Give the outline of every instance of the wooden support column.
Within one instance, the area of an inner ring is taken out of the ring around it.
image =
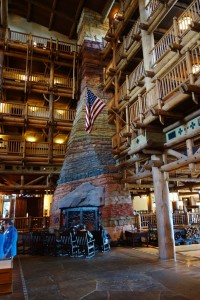
[[[174,236],[173,223],[172,214],[170,206],[169,194],[169,190],[167,181],[165,181],[164,175],[158,167],[152,167],[152,172],[154,188],[154,192],[156,205],[156,209],[157,225],[158,235],[159,255],[160,259],[175,259],[175,247]],[[157,158],[152,156],[152,160],[153,159]]]
[[[153,213],[153,204],[152,197],[152,193],[149,193],[147,196],[147,203],[148,211],[151,212],[152,211]]]
[[[145,71],[151,71],[152,62],[152,58],[150,52],[152,48],[153,50],[154,44],[154,38],[153,33],[148,33],[145,29],[141,28],[142,46],[144,61],[144,67]],[[147,23],[147,19],[148,17],[147,12],[145,8],[145,0],[140,0],[139,3],[140,18],[140,22],[143,24]],[[146,76],[145,79],[145,86],[147,90],[151,88],[153,85],[150,77]]]
[[[49,162],[52,162],[53,158],[53,141],[54,123],[54,97],[52,89],[53,89],[54,81],[54,63],[52,60],[50,68],[50,87],[49,87],[52,92],[49,96],[49,124],[48,139],[49,145],[48,154]]]
[[[187,149],[187,153],[188,157],[192,156],[193,154],[193,141],[191,139],[187,139],[186,142]],[[190,171],[193,172],[195,169],[195,165],[194,163],[190,163],[189,166]]]
[[[2,91],[2,76],[3,68],[4,54],[3,49],[0,49],[0,92],[1,102],[2,100],[2,95],[1,97]],[[2,6],[2,3],[1,4]]]
[[[118,76],[116,73],[114,76],[114,85],[115,89],[114,100],[114,106],[117,110],[116,117],[116,125],[117,139],[117,143],[119,149],[120,143],[119,133],[120,131],[120,119],[118,115],[119,100],[118,91]],[[112,44],[113,48],[113,68],[116,69],[116,45],[114,41],[113,42]]]

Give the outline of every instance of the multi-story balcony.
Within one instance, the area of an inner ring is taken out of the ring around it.
[[[166,133],[169,124],[173,123],[176,119],[183,118],[188,107],[191,109],[188,112],[195,110],[195,106],[198,102],[199,87],[200,79],[200,51],[198,37],[199,15],[200,4],[199,0],[194,0],[191,4],[178,18],[174,18],[172,26],[166,32],[151,51],[152,71],[151,78],[152,88],[145,90],[144,80],[148,73],[145,69],[143,60],[138,65],[130,74],[126,76],[126,81],[120,86],[118,94],[118,104],[119,102],[118,114],[126,116],[124,122],[119,124],[120,131],[113,136],[113,149],[115,154],[123,161],[123,155],[127,154],[131,155],[135,154],[143,148],[149,147],[149,143],[148,138],[143,135],[145,131],[141,128],[147,128],[150,123],[166,127]],[[161,127],[160,129],[159,138],[161,142],[164,146],[165,140],[161,134]],[[127,133],[124,134],[124,128],[129,128],[129,140],[127,144]],[[110,110],[110,120],[116,117]],[[129,112],[126,114],[127,106]],[[165,68],[162,65],[164,60]],[[173,51],[177,51],[176,56]],[[132,140],[130,143],[130,135]]]
[[[44,120],[45,125],[47,120],[48,122],[50,111],[48,107],[42,107],[38,105],[21,104],[13,103],[1,102],[0,105],[0,111],[1,119],[5,121],[5,122],[8,121],[12,122],[12,118],[8,117],[11,116],[19,117],[18,122],[18,124],[23,123],[25,118],[26,119],[30,118],[30,123],[34,123],[33,120],[41,119]],[[64,122],[66,126],[68,124],[71,128],[75,115],[75,110],[73,109],[65,109],[55,108],[55,109],[53,113],[54,121],[56,121],[58,126],[61,124],[58,122]]]
[[[50,74],[46,74],[33,72],[30,74],[25,70],[7,67],[4,67],[3,70],[2,74],[3,76],[3,80],[2,87],[6,89],[16,89],[19,91],[24,91],[24,89],[28,86],[31,90],[32,92],[49,94],[49,92],[48,88],[50,85]],[[56,93],[57,95],[68,96],[68,97],[72,96],[72,91],[74,83],[74,79],[70,77],[66,77],[59,75],[55,75],[53,81],[53,86],[55,90],[56,88]]]
[[[48,162],[49,148],[50,150],[49,143],[47,142],[31,142],[24,140],[25,141],[15,140],[1,140],[0,143],[0,153],[1,161],[3,161],[9,164],[11,163],[14,164],[19,164],[20,159],[21,160],[25,160],[27,165],[34,164],[32,163],[37,162],[37,164],[47,164]],[[63,161],[65,153],[66,148],[66,144],[61,144],[53,143],[53,161],[56,163],[60,165]]]
[[[0,44],[3,45],[6,51],[9,51],[10,48],[14,48],[24,50],[26,51],[27,47],[32,51],[35,52],[42,52],[39,50],[46,50],[41,53],[48,55],[53,51],[53,52],[57,52],[57,54],[62,56],[64,55],[69,57],[71,55],[72,59],[74,54],[78,52],[78,49],[76,44],[60,41],[57,39],[48,38],[25,33],[9,30],[9,28],[6,32],[5,29],[0,29]]]

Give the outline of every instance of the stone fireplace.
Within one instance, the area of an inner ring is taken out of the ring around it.
[[[92,231],[94,230],[98,230],[99,226],[101,222],[101,209],[104,205],[104,197],[105,199],[104,187],[96,187],[92,185],[88,182],[84,182],[73,191],[66,195],[59,201],[58,206],[62,213],[63,217],[63,225],[65,228],[69,228],[75,225],[85,224],[88,230]]]

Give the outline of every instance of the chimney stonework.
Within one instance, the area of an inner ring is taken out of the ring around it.
[[[114,133],[114,125],[108,124],[107,117],[107,106],[103,109],[96,119],[91,133],[89,135],[85,130],[85,119],[86,87],[90,88],[92,92],[106,102],[110,95],[104,93],[98,88],[102,82],[102,75],[103,69],[100,54],[101,45],[97,42],[85,41],[82,47],[82,64],[80,72],[82,80],[81,83],[81,92],[80,99],[77,105],[76,115],[70,135],[67,146],[65,158],[55,192],[53,198],[51,209],[50,228],[58,229],[60,225],[53,220],[60,218],[60,208],[75,205],[71,203],[73,193],[74,192],[77,203],[80,203],[80,199],[85,197],[84,190],[82,195],[80,187],[87,183],[95,187],[99,187],[103,188],[103,194],[104,199],[99,200],[100,196],[96,195],[92,200],[93,206],[98,206],[101,213],[101,220],[102,224],[106,229],[110,235],[113,241],[117,241],[124,230],[131,230],[133,219],[133,210],[131,198],[129,194],[120,183],[120,174],[110,166],[115,166],[116,163],[113,157],[112,150],[112,137]],[[64,198],[66,201],[63,207],[63,202]],[[79,201],[76,197],[80,197]],[[67,203],[69,200],[69,206]],[[76,193],[78,191],[79,195]]]

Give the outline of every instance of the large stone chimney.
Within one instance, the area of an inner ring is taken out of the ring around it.
[[[64,215],[64,223],[69,221],[66,217],[66,213],[69,209],[84,208],[96,208],[97,212],[96,216],[97,220],[96,226],[100,221],[112,237],[113,242],[118,240],[123,229],[130,229],[133,213],[131,197],[120,183],[120,175],[113,166],[115,166],[115,161],[112,154],[112,137],[114,133],[114,125],[108,124],[107,117],[107,106],[103,109],[96,119],[91,133],[89,134],[85,131],[86,97],[87,87],[97,96],[106,103],[111,95],[102,93],[104,92],[99,88],[102,82],[103,65],[100,54],[102,45],[100,40],[96,38],[99,34],[97,23],[99,16],[90,11],[84,11],[85,19],[83,15],[81,19],[82,24],[79,24],[79,35],[83,41],[81,50],[82,62],[80,73],[81,82],[80,87],[80,98],[77,105],[76,115],[68,142],[66,152],[65,158],[52,202],[50,228],[58,228],[60,224],[60,218]],[[101,29],[105,35],[107,28]],[[65,213],[63,215],[59,212]],[[83,40],[84,31],[85,35]]]

